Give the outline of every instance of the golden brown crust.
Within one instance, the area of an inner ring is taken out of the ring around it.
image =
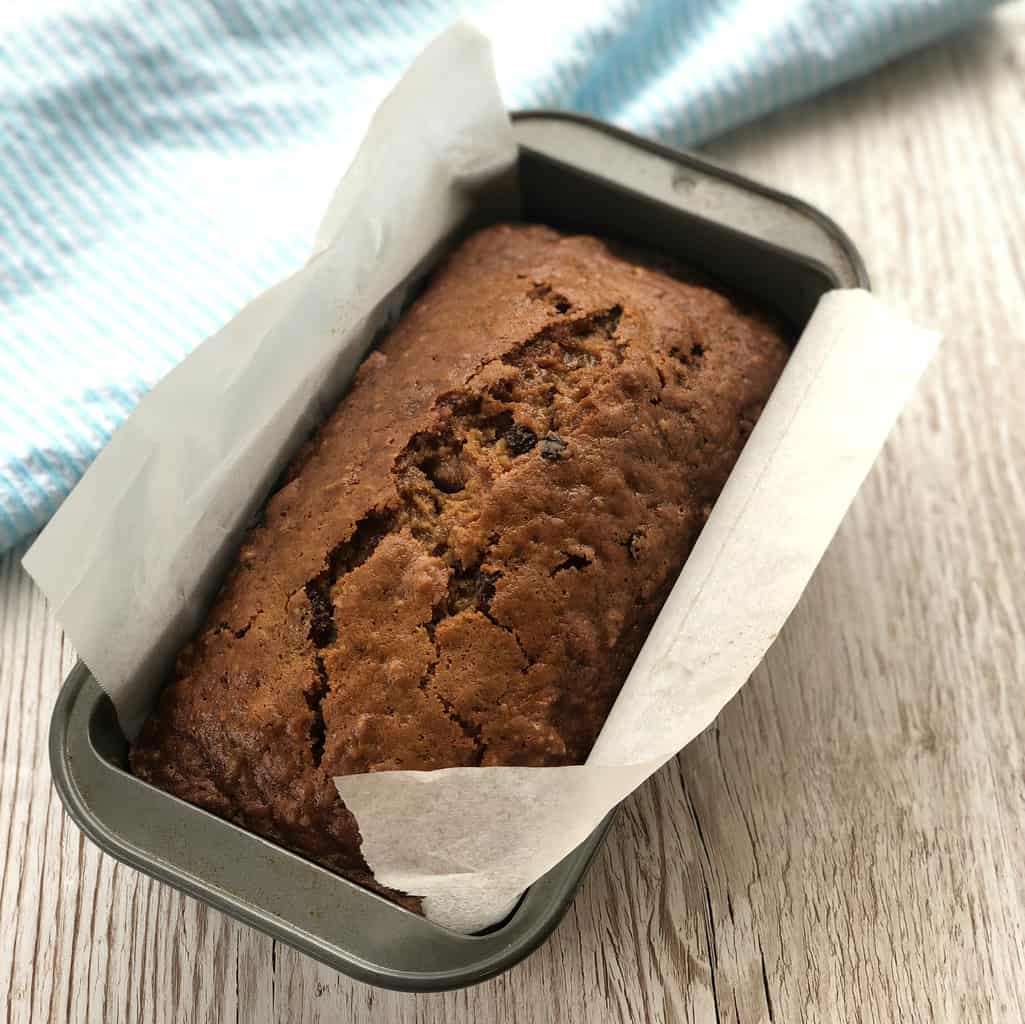
[[[444,263],[426,292],[361,368],[347,397],[305,449],[246,542],[197,639],[182,653],[172,680],[130,757],[136,774],[367,884],[356,823],[338,797],[331,776],[367,771],[471,765],[579,763],[585,759],[624,678],[788,356],[784,342],[769,322],[683,276],[668,261],[540,227],[500,225],[474,235]]]

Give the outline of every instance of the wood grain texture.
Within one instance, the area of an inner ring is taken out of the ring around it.
[[[516,1021],[526,1024],[604,1021],[1025,1020],[1025,351],[1025,7],[1019,2],[985,25],[811,103],[760,122],[710,147],[716,157],[820,205],[850,231],[865,256],[878,292],[919,320],[942,328],[947,338],[788,625],[751,681],[711,728],[630,799],[565,922],[539,953],[503,976],[469,991],[420,997],[378,991],[352,981],[99,854],[65,817],[50,786],[45,744],[49,709],[74,656],[40,595],[18,567],[19,551],[0,560],[0,987],[9,1021]]]

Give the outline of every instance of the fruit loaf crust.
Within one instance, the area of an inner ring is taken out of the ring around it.
[[[621,686],[788,356],[777,327],[658,256],[538,226],[499,225],[473,235],[445,261],[422,296],[361,367],[344,401],[297,457],[251,531],[198,636],[182,652],[156,710],[131,752],[131,767],[139,777],[376,889],[360,853],[359,827],[338,796],[331,776],[371,771],[477,765],[558,765],[584,762]]]

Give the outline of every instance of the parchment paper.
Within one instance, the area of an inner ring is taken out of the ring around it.
[[[516,148],[495,79],[487,40],[466,24],[457,24],[425,50],[375,114],[365,139],[324,214],[311,258],[304,268],[261,295],[160,381],[116,432],[25,557],[23,564],[46,594],[83,660],[112,697],[128,737],[137,735],[174,654],[196,629],[245,527],[299,443],[336,402],[378,331],[403,306],[403,282],[422,265],[426,269],[448,237],[471,215],[516,218],[519,208],[515,179]]]
[[[403,285],[474,211],[515,217],[514,140],[493,78],[487,41],[461,23],[432,43],[381,107],[358,154],[329,205],[308,266],[257,299],[155,387],[112,439],[24,560],[80,654],[113,699],[126,734],[135,736],[178,648],[194,631],[243,529],[297,444],[343,389],[378,330],[402,306]],[[827,294],[814,314],[623,689],[586,765],[560,768],[472,768],[341,777],[335,783],[360,825],[364,855],[381,883],[423,896],[427,916],[456,930],[473,931],[502,917],[522,891],[581,842],[611,808],[712,721],[752,672],[793,608],[939,338],[907,323],[862,291]]]

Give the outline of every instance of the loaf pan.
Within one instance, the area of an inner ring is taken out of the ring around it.
[[[398,990],[435,991],[472,985],[507,969],[536,949],[561,920],[608,830],[612,814],[582,844],[529,889],[505,923],[479,936],[460,935],[435,925],[274,844],[146,784],[127,773],[127,746],[110,701],[81,662],[66,678],[52,717],[49,745],[54,783],[67,811],[82,830],[107,853],[361,981]],[[542,111],[514,114],[524,219],[633,241],[676,255],[778,312],[798,333],[824,291],[837,287],[868,287],[866,273],[854,246],[830,220],[809,205],[741,177],[697,155],[668,149],[593,120],[563,113]]]

